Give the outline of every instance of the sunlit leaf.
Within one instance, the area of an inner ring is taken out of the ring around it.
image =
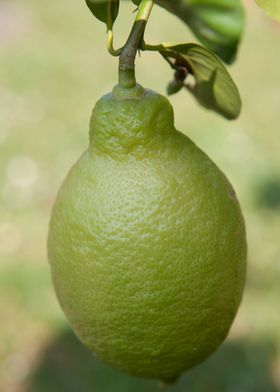
[[[262,8],[263,8],[266,13],[273,18],[279,21],[280,21],[280,0],[256,0],[256,3]]]

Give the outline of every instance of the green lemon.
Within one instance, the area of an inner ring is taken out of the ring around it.
[[[118,86],[97,102],[91,118],[89,147],[70,171],[59,192],[52,213],[48,242],[48,250],[54,284],[59,301],[76,334],[101,360],[135,376],[170,380],[207,358],[225,339],[240,303],[245,280],[246,262],[246,243],[244,223],[235,193],[227,179],[212,161],[187,137],[174,128],[173,108],[165,97],[138,86],[125,90]]]

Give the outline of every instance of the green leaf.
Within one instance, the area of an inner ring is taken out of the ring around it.
[[[91,11],[95,17],[107,25],[108,28],[112,28],[113,25],[118,15],[119,9],[119,0],[86,0],[86,3],[88,7]]]
[[[268,15],[277,20],[280,21],[280,0],[256,0],[256,2]]]
[[[241,109],[241,99],[237,88],[223,64],[216,55],[207,49],[197,44],[179,44],[175,45],[167,44],[162,44],[159,51],[162,55],[169,63],[173,69],[177,69],[185,67],[186,71],[193,74],[195,82],[193,85],[187,84],[186,86],[189,90],[196,98],[201,105],[222,115],[228,119],[234,119],[239,116]]]
[[[176,94],[176,93],[180,91],[183,87],[184,86],[182,81],[181,81],[174,80],[170,82],[167,87],[167,94],[170,95]]]
[[[203,45],[214,52],[227,63],[232,63],[235,59],[238,47],[244,27],[245,18],[244,11],[240,0],[155,0],[156,4],[164,8],[182,20],[188,26]],[[112,2],[111,7],[113,7],[112,14],[116,18],[118,14],[119,4],[119,0],[86,0],[89,7],[95,16],[100,20],[106,23],[107,17],[107,4]],[[139,5],[142,0],[131,0],[135,5]]]
[[[187,24],[192,31],[202,44],[214,52],[226,62],[231,63],[234,61],[243,30],[245,19],[244,10],[239,0],[156,0],[156,3],[174,14]]]

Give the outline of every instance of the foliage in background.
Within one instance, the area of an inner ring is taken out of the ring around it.
[[[191,61],[186,49],[190,43],[174,43],[172,49],[174,62],[169,61],[171,68],[175,69],[174,78],[167,86],[167,94],[175,94],[184,88],[192,93],[201,105],[222,115],[228,119],[234,119],[239,116],[241,109],[241,99],[237,88],[219,58],[229,64],[235,60],[238,48],[244,28],[245,20],[244,10],[240,0],[154,0],[157,4],[176,16],[185,23],[204,46],[204,48],[197,45],[195,53],[196,61]],[[107,25],[107,29],[113,37],[113,25],[118,16],[120,0],[86,0],[87,5],[95,17]],[[269,15],[280,20],[280,0],[255,0]],[[143,45],[140,49],[157,51],[163,55],[167,46],[163,43],[155,46]],[[190,73],[195,79],[193,86],[184,82]],[[142,0],[130,0],[138,6]],[[164,59],[171,58],[165,53]],[[203,64],[204,72],[202,72],[201,64]],[[169,53],[171,52],[169,44]],[[179,77],[183,74],[183,78]]]
[[[231,63],[235,60],[238,48],[244,28],[245,18],[244,10],[240,0],[177,0],[173,1],[163,0],[158,0],[156,3],[168,10],[182,20],[192,31],[204,46],[218,55],[221,59],[227,63]]]
[[[239,0],[177,0],[173,1],[165,0],[155,0],[157,4],[176,16],[187,25],[204,46],[181,43],[152,45],[143,44],[139,49],[157,51],[166,59],[175,71],[173,83],[177,88],[170,90],[170,83],[166,91],[170,94],[175,94],[183,88],[189,91],[197,98],[197,102],[208,109],[215,111],[228,119],[234,119],[239,116],[241,109],[241,99],[237,88],[220,60],[230,63],[234,62],[244,26],[244,10]],[[118,15],[120,0],[86,0],[87,5],[95,17],[107,25],[107,30],[112,34],[113,25]],[[194,76],[194,84],[187,83],[189,74]],[[178,80],[177,75],[184,70],[184,78]],[[141,0],[132,0],[134,4],[139,5]]]

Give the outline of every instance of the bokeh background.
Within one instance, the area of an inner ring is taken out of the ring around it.
[[[69,168],[87,146],[89,116],[95,101],[103,94],[111,90],[117,79],[117,60],[108,55],[105,46],[105,26],[94,19],[82,1],[66,0],[44,2],[36,0],[0,0],[0,109],[0,378],[0,390],[6,392],[103,392],[158,391],[159,387],[156,381],[145,381],[126,376],[100,363],[74,337],[57,303],[52,286],[46,255],[46,237],[51,207],[57,190]],[[242,305],[226,342],[208,361],[184,375],[169,391],[208,392],[265,392],[280,391],[280,140],[279,133],[280,111],[280,26],[268,18],[251,1],[246,3],[247,25],[237,62],[229,69],[240,89],[243,100],[243,113],[237,121],[229,122],[199,107],[186,91],[170,98],[175,110],[176,126],[194,140],[226,173],[238,193],[247,224],[249,251],[248,279]],[[156,7],[149,23],[146,36],[148,42],[195,40],[180,21]],[[164,93],[166,85],[172,76],[168,65],[155,53],[144,53],[137,62],[138,80],[144,85]],[[131,5],[122,2],[120,17],[116,25],[116,44],[120,45],[126,37],[133,18]]]

